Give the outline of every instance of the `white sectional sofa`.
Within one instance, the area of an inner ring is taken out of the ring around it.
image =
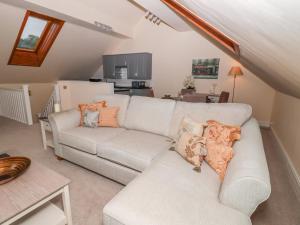
[[[50,115],[50,121],[53,131],[55,143],[55,153],[61,157],[124,184],[129,184],[106,205],[103,211],[103,225],[246,225],[251,224],[250,216],[255,210],[257,206],[269,197],[271,190],[268,170],[258,123],[255,119],[251,118],[252,110],[249,105],[241,104],[215,104],[176,102],[175,101],[144,97],[117,95],[109,95],[107,96],[97,96],[96,100],[106,100],[109,106],[120,106],[120,111],[118,117],[120,128],[91,128],[79,127],[80,113],[76,109],[56,114]],[[234,157],[229,164],[224,181],[221,183],[216,173],[204,162],[201,173],[194,171],[193,166],[185,161],[175,152],[169,151],[170,139],[175,137],[181,121],[184,116],[188,116],[200,122],[212,119],[228,124],[242,126],[241,140],[234,144]]]

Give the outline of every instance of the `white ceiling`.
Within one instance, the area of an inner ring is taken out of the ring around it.
[[[232,38],[240,43],[241,55],[241,62],[256,71],[257,75],[275,88],[281,91],[300,98],[300,63],[298,62],[300,58],[300,0],[233,0],[229,1],[211,0],[177,0]]]
[[[121,21],[126,24],[132,28],[133,28],[135,24],[139,21],[144,14],[144,12],[140,10],[133,4],[132,4],[127,0],[72,0],[79,2],[84,3],[84,5],[90,8],[95,9],[99,12],[101,9],[101,14],[105,13],[108,16],[115,18],[120,21]]]

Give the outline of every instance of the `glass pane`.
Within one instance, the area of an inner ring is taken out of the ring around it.
[[[47,22],[48,21],[37,18],[29,16],[29,17],[26,24],[22,34],[20,40],[18,44],[18,48],[33,50],[35,50],[47,23]]]

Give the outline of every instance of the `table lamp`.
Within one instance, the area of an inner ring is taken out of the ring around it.
[[[234,76],[234,82],[232,96],[232,102],[234,102],[235,86],[235,81],[237,76],[239,76],[243,75],[243,73],[240,67],[238,66],[234,66],[236,67],[232,67],[229,72],[228,75],[230,76]]]

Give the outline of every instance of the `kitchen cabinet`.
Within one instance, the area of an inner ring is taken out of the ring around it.
[[[123,54],[119,55],[114,55],[115,61],[115,66],[124,67],[122,66],[127,66],[127,54]]]
[[[134,53],[132,54],[111,55],[107,55],[103,56],[103,62],[104,78],[113,79],[119,79],[121,78],[116,76],[115,69],[117,67],[127,67],[127,79],[138,80],[151,80],[152,76],[152,54],[150,53]]]
[[[152,76],[152,54],[148,53],[136,53],[134,54],[129,54],[128,57],[128,79],[137,80],[151,80]]]
[[[143,57],[143,79],[146,80],[151,80],[152,78],[152,54],[143,54],[142,59]]]
[[[137,54],[129,54],[127,55],[128,69],[128,79],[133,79],[133,80],[137,79],[138,75],[138,62],[139,64]]]
[[[116,57],[113,55],[107,55],[103,56],[103,68],[104,78],[111,79],[116,79],[115,72],[115,61]]]

